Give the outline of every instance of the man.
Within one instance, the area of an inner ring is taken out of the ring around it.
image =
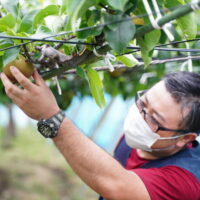
[[[131,108],[125,120],[124,129],[125,137],[122,137],[115,152],[115,159],[110,156],[80,132],[68,118],[63,115],[53,95],[39,74],[35,71],[33,76],[35,84],[32,83],[26,78],[13,66],[11,71],[24,90],[12,84],[6,76],[2,73],[1,78],[8,96],[30,117],[39,121],[38,126],[38,130],[46,137],[51,137],[58,148],[64,156],[67,161],[82,180],[103,197],[99,199],[122,200],[200,200],[200,148],[195,140],[200,130],[200,76],[194,73],[182,72],[170,74],[150,89],[140,96],[136,103]]]

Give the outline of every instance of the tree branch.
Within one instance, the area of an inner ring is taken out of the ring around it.
[[[162,60],[156,59],[151,61],[150,65],[162,64],[172,62],[180,62],[185,61],[189,59],[196,60],[200,60],[200,56],[191,56],[189,57],[186,56],[182,57],[178,57],[166,59],[160,59]],[[115,70],[122,69],[124,69],[124,71],[134,71],[137,67],[137,69],[143,66],[144,66],[144,62],[140,62],[140,63],[136,65],[133,67],[128,67],[122,64],[118,64],[113,66]],[[108,71],[111,69],[107,66],[100,66],[102,67],[97,67],[93,68],[94,70],[99,71]],[[76,69],[70,69],[68,70],[61,75],[76,74]],[[50,70],[52,71],[48,71],[51,72],[55,70]]]
[[[97,57],[92,51],[86,50],[83,54],[79,56],[75,56],[71,59],[62,64],[63,65],[59,68],[51,71],[44,74],[43,77],[45,80],[61,74],[70,69],[74,68],[79,65],[85,64],[89,64],[97,61],[103,58],[99,57]],[[99,54],[103,54],[111,49],[110,48],[107,44],[106,46],[100,48],[98,51]]]

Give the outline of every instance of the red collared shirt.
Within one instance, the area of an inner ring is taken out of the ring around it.
[[[200,200],[200,183],[192,173],[186,170],[179,167],[173,166],[167,166],[159,168],[155,168],[145,169],[139,168],[143,165],[149,161],[141,158],[140,158],[136,151],[137,150],[133,150],[128,160],[126,165],[126,169],[130,170],[136,173],[141,179],[144,183],[149,193],[151,200]]]

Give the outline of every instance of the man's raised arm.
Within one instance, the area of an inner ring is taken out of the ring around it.
[[[60,127],[57,136],[52,139],[67,161],[81,179],[95,191],[107,199],[118,200],[149,200],[150,198],[146,188],[141,179],[134,173],[126,170],[113,158],[80,132],[78,128],[66,117]],[[23,89],[20,88],[15,85],[2,73],[1,78],[7,94],[13,101],[16,104],[30,117],[36,120],[47,119],[52,116],[60,110],[54,97],[50,89],[46,85],[44,81],[40,76],[36,70],[33,76],[35,84],[22,75],[19,70],[13,67],[12,72],[16,79]]]

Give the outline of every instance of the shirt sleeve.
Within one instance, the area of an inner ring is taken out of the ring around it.
[[[173,166],[166,166],[161,168],[141,169],[141,168],[130,170],[136,173],[141,179],[144,183],[148,191],[151,198],[151,200],[200,200],[200,184],[199,182],[193,174],[186,170],[179,167]]]

